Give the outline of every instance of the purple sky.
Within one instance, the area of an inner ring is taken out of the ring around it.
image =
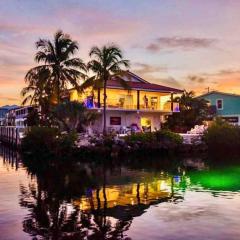
[[[34,66],[33,56],[36,50],[34,44],[38,38],[51,38],[58,28],[71,35],[73,39],[79,41],[80,49],[78,55],[88,62],[88,52],[91,46],[115,42],[123,49],[126,58],[131,61],[131,70],[147,80],[161,84],[193,90],[199,93],[204,92],[206,87],[216,90],[223,90],[229,92],[240,93],[240,1],[234,0],[130,0],[88,0],[84,1],[78,0],[43,0],[39,1],[29,0],[0,0],[0,105],[17,103],[21,101],[19,93],[24,85],[24,77],[28,69]]]

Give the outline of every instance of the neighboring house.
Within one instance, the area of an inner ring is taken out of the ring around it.
[[[28,106],[18,107],[16,105],[16,107],[9,110],[8,111],[5,116],[5,125],[9,126],[24,127],[26,126],[26,123],[27,117],[29,113],[32,109],[33,108],[32,106]]]
[[[5,121],[6,115],[10,110],[18,108],[18,106],[16,105],[8,105],[0,107],[0,126],[1,126],[5,125]]]
[[[202,98],[208,101],[212,109],[215,109],[215,115],[221,117],[230,123],[240,125],[240,95],[215,91],[210,92],[197,97]]]
[[[25,106],[21,107],[17,109],[16,108],[15,115],[15,126],[19,127],[23,127],[27,126],[27,120],[28,114],[32,111],[33,107],[34,106]]]
[[[150,130],[159,129],[166,116],[171,114],[179,111],[179,104],[173,102],[174,94],[180,94],[184,91],[178,89],[150,83],[129,71],[128,70],[124,76],[115,78],[108,81],[107,86],[107,127],[108,131],[113,131],[111,130],[120,131],[124,128],[134,128],[140,130],[148,129]],[[103,108],[103,89],[101,89],[100,93],[89,88],[82,94],[78,94],[76,90],[72,89],[70,92],[69,97],[71,101],[78,100],[76,101],[84,102],[87,107],[97,111],[102,114]],[[102,131],[103,121],[103,117],[100,117],[98,121],[93,125],[93,130],[98,131]],[[120,83],[124,81],[128,84],[129,89],[127,91]]]

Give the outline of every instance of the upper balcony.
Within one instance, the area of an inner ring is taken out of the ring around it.
[[[139,93],[133,91],[129,92],[125,92],[122,90],[107,90],[107,99],[106,104],[107,110],[116,110],[137,111],[160,112],[179,112],[179,103],[171,101],[171,95],[168,94],[152,93],[143,92]],[[83,99],[83,103],[84,102],[88,108],[94,108],[103,107],[103,97],[100,98],[100,106],[98,106],[98,101],[96,96],[94,97],[90,96]]]
[[[107,98],[106,102],[106,106],[108,110],[117,110],[136,111],[163,112],[168,113],[175,112],[179,112],[179,104],[173,101],[174,95],[181,94],[182,90],[177,89],[156,84],[150,83],[138,76],[128,71],[127,71],[125,76],[123,76],[108,80],[106,92]],[[103,91],[102,87],[99,92],[90,88],[84,90],[84,93],[79,94],[72,92],[70,94],[70,100],[77,100],[85,103],[88,108],[103,108]],[[129,87],[124,88],[121,83],[125,80],[125,84]]]
[[[107,102],[106,106],[108,110],[130,110],[128,111],[135,110],[143,111],[156,112],[179,112],[179,103],[175,102],[171,102],[171,100],[166,100],[161,102],[161,100],[156,97],[151,98],[149,103],[149,100],[145,100],[145,102],[141,101],[139,105],[133,101],[132,96],[122,97],[118,98],[116,95],[116,98],[110,98],[112,99],[107,98]],[[103,103],[101,101],[101,107],[103,107]]]

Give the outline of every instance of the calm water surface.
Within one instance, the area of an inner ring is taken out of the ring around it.
[[[104,166],[96,163],[71,165],[66,163],[57,167],[51,166],[27,166],[22,163],[19,156],[5,148],[1,148],[0,159],[0,239],[6,240],[15,239],[23,240],[30,239],[138,239],[188,240],[192,239],[199,240],[207,239],[216,240],[240,240],[240,166],[219,168],[209,167],[200,160],[194,160],[186,159],[180,163],[171,165],[160,159],[152,161],[144,162],[144,166],[136,160],[129,164],[109,163]]]

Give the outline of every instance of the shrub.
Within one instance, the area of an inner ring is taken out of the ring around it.
[[[157,141],[160,142],[166,142],[173,143],[179,145],[183,143],[183,139],[180,135],[169,130],[163,129],[165,130],[160,130],[155,132],[156,138]]]
[[[58,135],[57,141],[56,142],[56,146],[55,153],[62,156],[62,157],[66,154],[72,153],[71,152],[71,151],[74,145],[76,140],[77,140],[77,136],[76,132],[71,132],[67,134]]]
[[[182,144],[183,140],[181,136],[179,134],[171,132],[172,131],[166,130],[160,130],[155,132],[139,133],[133,134],[129,136],[128,135],[125,139],[127,143],[134,143],[151,144],[155,145],[158,144],[177,145]]]
[[[156,141],[156,136],[151,132],[148,132],[144,133],[135,133],[125,137],[126,142],[131,143],[138,143],[136,142],[143,143],[151,143]]]
[[[228,123],[223,121],[224,120],[217,119],[208,129],[205,133],[203,139],[207,145],[210,151],[213,152],[215,151],[216,153],[223,152],[229,152],[227,153],[234,151],[234,152],[239,151],[240,143],[240,129],[238,126],[234,126],[229,124]]]
[[[32,127],[25,137],[24,137],[22,141],[21,148],[24,153],[29,153],[35,157],[38,158],[54,155],[59,155],[66,152],[66,151],[70,152],[72,147],[73,147],[76,136],[74,133],[67,134],[65,135],[61,135],[58,129],[54,128],[42,127]]]
[[[56,138],[58,134],[58,130],[54,128],[40,127],[32,127],[25,137],[23,138],[21,146],[23,151],[26,152],[30,152],[36,154],[48,152],[49,154],[49,150],[55,149],[56,142]]]

